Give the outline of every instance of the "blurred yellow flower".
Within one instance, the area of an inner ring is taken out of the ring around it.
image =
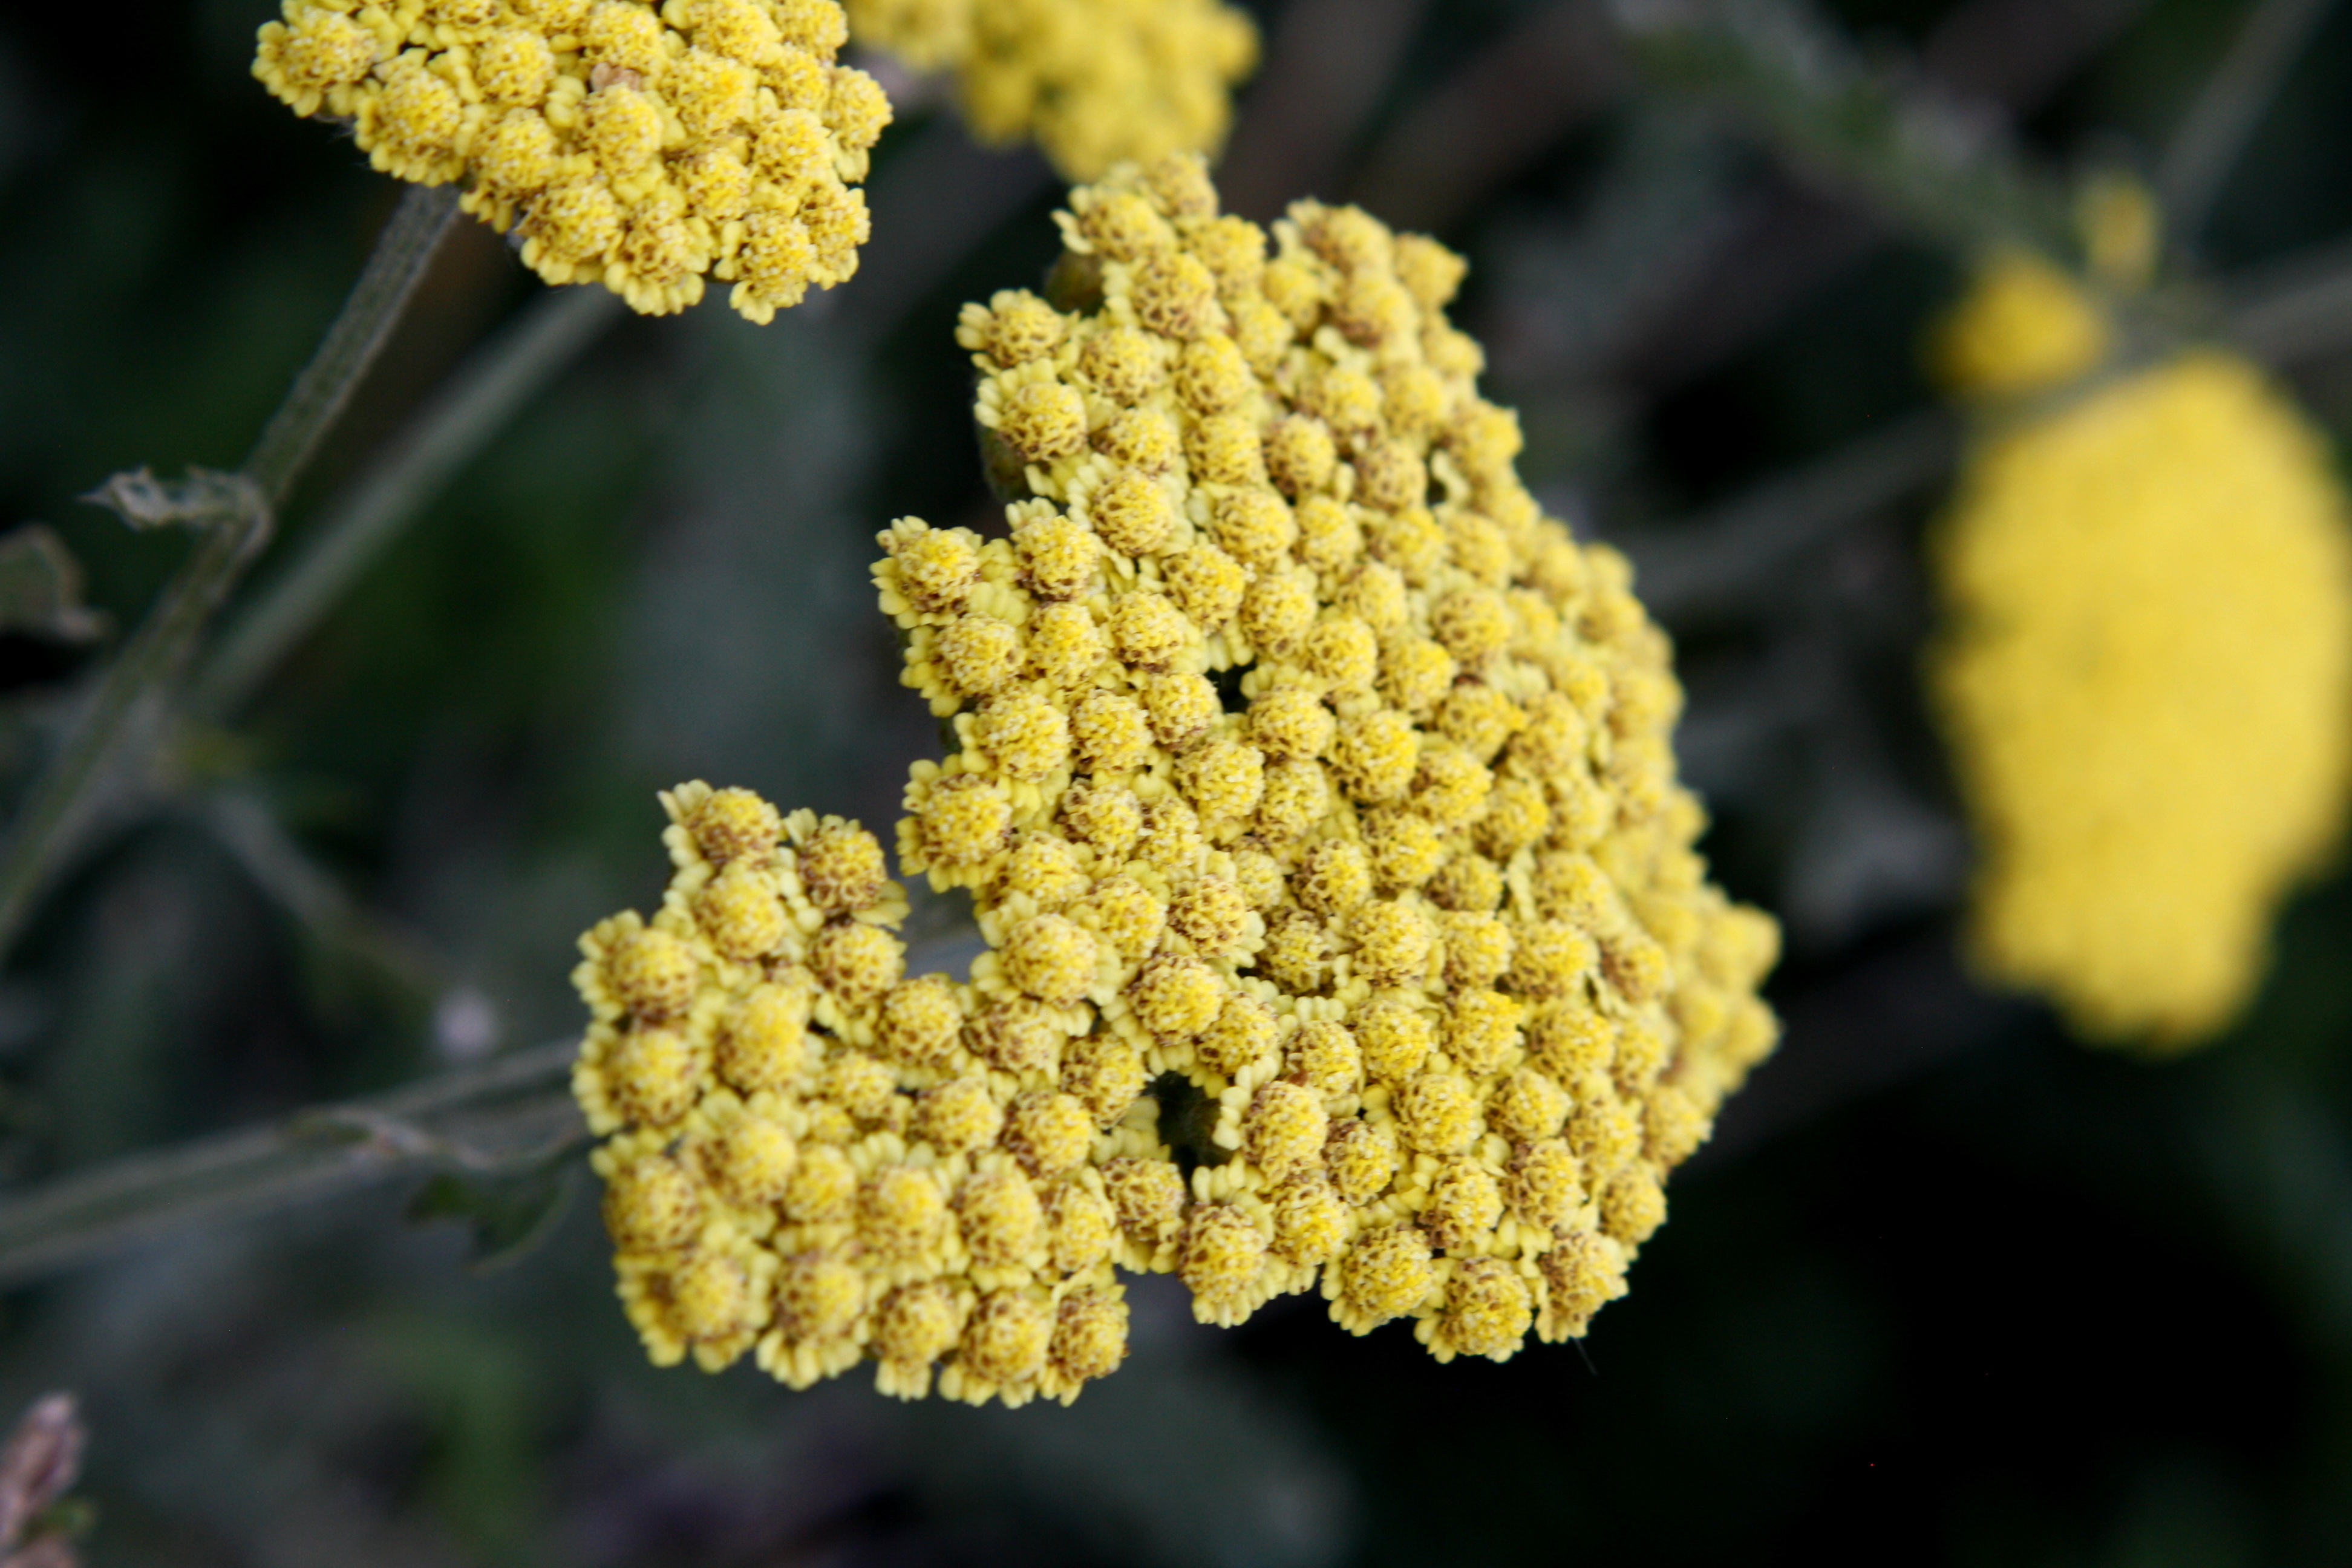
[[[2106,314],[2063,269],[2031,251],[2008,249],[1984,261],[1964,298],[1932,331],[1927,347],[1928,368],[1944,386],[1962,396],[1990,399],[2020,397],[2061,387],[2101,364],[2113,347],[2113,329]]]
[[[870,226],[861,190],[870,149],[890,119],[890,105],[870,76],[836,61],[847,25],[835,0],[403,0],[388,6],[347,0],[282,0],[282,19],[261,27],[253,74],[297,113],[344,119],[377,169],[421,184],[465,182],[464,209],[523,237],[522,259],[551,285],[602,281],[642,313],[670,313],[699,301],[706,276],[733,282],[732,307],[757,322],[852,276]]]
[[[888,50],[917,70],[951,69],[957,76],[964,114],[977,136],[994,142],[1034,140],[1065,177],[1094,180],[1119,161],[1150,161],[1175,152],[1214,152],[1229,127],[1231,89],[1256,64],[1257,35],[1246,13],[1215,0],[848,0],[852,34],[860,44]]]
[[[877,848],[853,826],[775,816],[751,796],[689,784],[667,796],[677,878],[650,926],[625,914],[590,932],[577,979],[595,1015],[576,1085],[596,1131],[626,1300],[656,1358],[722,1364],[745,1349],[796,1385],[873,1358],[885,1392],[980,1399],[1069,1398],[1123,1355],[1125,1304],[1114,1267],[1179,1274],[1202,1321],[1239,1323],[1273,1297],[1318,1289],[1351,1331],[1405,1317],[1440,1361],[1580,1335],[1665,1214],[1662,1185],[1778,1034],[1756,988],[1778,953],[1770,918],[1725,900],[1693,848],[1704,814],[1676,781],[1669,736],[1682,696],[1619,554],[1577,544],[1518,482],[1517,420],[1477,396],[1478,349],[1445,321],[1461,260],[1354,210],[1299,203],[1273,233],[1220,215],[1199,157],[1123,167],[1070,198],[1059,305],[1014,290],[963,312],[992,460],[1025,490],[998,539],[903,519],[881,536],[880,604],[907,637],[905,679],[954,726],[951,754],[913,766],[898,844],[903,868],[970,893],[988,948],[965,979],[905,978]]]
[[[2090,273],[2106,286],[2126,291],[2144,288],[2152,280],[2161,254],[2162,215],[2149,188],[2136,177],[2113,173],[2095,175],[2084,181],[2075,201],[2075,217]]]
[[[2255,367],[2228,351],[2198,348],[2088,387],[1984,435],[1969,458],[1937,552],[1948,621],[1929,670],[1980,847],[1970,928],[1975,959],[1991,979],[2048,994],[2086,1036],[2171,1049],[2199,1043],[2229,1025],[2259,981],[2278,900],[2336,841],[2352,747],[2352,565],[2343,496],[2323,439]],[[2084,300],[2042,310],[2052,338],[2037,343],[2013,308],[2017,263],[1997,263],[1959,312],[1948,363],[1978,365],[1969,390],[2012,387],[2083,355]],[[1984,295],[2006,290],[2013,307],[1985,310]]]

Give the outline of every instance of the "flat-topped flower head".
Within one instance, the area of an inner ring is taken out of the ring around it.
[[[2338,836],[2352,755],[2352,537],[2325,440],[2257,368],[2233,353],[2200,347],[2080,389],[2055,406],[1985,428],[1968,459],[1937,550],[1947,621],[1929,671],[1979,847],[1970,912],[1972,956],[1990,980],[2048,995],[2087,1037],[2173,1050],[2212,1037],[2240,1013],[2264,969],[2270,925],[2288,887],[2316,868]],[[2010,384],[2077,359],[2075,318],[2098,312],[2079,290],[2063,309],[2036,308],[2065,352],[2019,332],[2021,321],[1983,300],[2017,287],[1996,268],[1957,312],[1947,352],[1985,368],[1963,390]],[[2037,291],[2066,287],[2046,265]]]
[[[964,607],[1015,630],[1056,616],[1056,646],[1084,643],[1092,659],[962,700],[938,676],[927,615],[902,588],[923,523],[896,524],[876,581],[911,643],[907,678],[944,713],[985,712],[1022,688],[1071,714],[1067,772],[1013,794],[997,846],[1061,840],[1079,885],[1057,893],[1059,916],[1105,937],[1083,1005],[1153,1073],[1179,1073],[1217,1101],[1216,1163],[1195,1172],[1189,1204],[1216,1205],[1173,1251],[1205,1320],[1236,1321],[1273,1294],[1314,1287],[1374,1215],[1411,1221],[1441,1286],[1459,1257],[1524,1258],[1525,1313],[1499,1281],[1416,1297],[1412,1316],[1478,1325],[1431,1339],[1437,1354],[1489,1347],[1510,1324],[1580,1331],[1590,1311],[1546,1311],[1539,1257],[1564,1234],[1629,1258],[1660,1216],[1650,1198],[1776,1032],[1753,990],[1772,960],[1772,924],[1709,888],[1690,848],[1704,816],[1673,780],[1669,732],[1681,706],[1664,641],[1640,611],[1622,557],[1580,547],[1517,480],[1517,420],[1476,395],[1477,353],[1444,317],[1463,266],[1426,238],[1395,236],[1360,211],[1302,203],[1271,234],[1216,212],[1196,161],[1171,160],[1072,193],[1060,309],[1024,291],[966,308],[959,334],[981,376],[975,416],[1028,494],[1011,510],[1012,541],[954,534],[975,584]],[[1002,962],[974,983],[1021,991],[1040,916],[1003,848],[919,864],[940,888],[966,887]],[[916,770],[901,843],[919,847],[956,782],[1004,775],[974,724],[962,752]],[[1041,590],[1020,542],[1054,526],[1090,539],[1084,591]],[[1285,1253],[1275,1215],[1319,1236],[1323,1210],[1295,1184],[1309,1166],[1346,1223]],[[1599,1037],[1623,1059],[1530,1061],[1528,1037]],[[1074,639],[1059,621],[1083,610],[1098,636]]]
[[[732,283],[730,304],[757,322],[850,277],[869,226],[859,183],[891,107],[871,77],[837,60],[847,26],[835,0],[459,0],[358,7],[346,0],[281,0],[282,19],[261,27],[253,74],[297,113],[344,120],[375,167],[407,182],[465,184],[464,209],[519,237],[524,261],[550,284],[602,282],[643,313],[669,313],[699,301],[708,278]]]
[[[906,637],[905,679],[949,724],[953,749],[911,768],[898,838],[901,868],[969,894],[987,948],[965,981],[899,978],[894,945],[855,975],[835,955],[891,941],[882,913],[823,905],[813,867],[851,864],[843,826],[795,816],[760,866],[793,918],[755,962],[734,956],[765,935],[709,889],[752,871],[674,827],[680,879],[655,925],[678,946],[636,954],[634,916],[597,928],[579,978],[598,1019],[582,1089],[616,1183],[686,1140],[758,1116],[793,1141],[730,1142],[730,1190],[683,1164],[659,1213],[671,1250],[744,1235],[772,1261],[746,1268],[745,1321],[773,1279],[761,1363],[798,1384],[872,1358],[887,1393],[1065,1399],[1118,1360],[1126,1316],[1115,1268],[1178,1273],[1203,1321],[1237,1324],[1276,1296],[1319,1289],[1353,1332],[1406,1317],[1434,1356],[1508,1357],[1526,1339],[1580,1336],[1664,1215],[1664,1183],[1778,1034],[1757,988],[1777,957],[1777,927],[1712,887],[1693,847],[1705,815],[1675,781],[1669,735],[1681,704],[1665,641],[1634,599],[1622,557],[1576,542],[1518,483],[1517,420],[1478,396],[1475,351],[1444,319],[1460,261],[1355,210],[1302,203],[1271,234],[1219,214],[1198,158],[1118,169],[1065,212],[1066,309],[1013,290],[966,309],[959,333],[981,376],[974,415],[1020,489],[1001,538],[903,519],[880,536],[879,605]],[[766,817],[695,788],[672,806],[716,844],[761,841]],[[614,1083],[622,1042],[652,1026],[678,1040],[625,1095]],[[656,1356],[688,1335],[677,1315],[634,1306]],[[1163,1119],[1153,1084],[1183,1079],[1194,1112]],[[740,1204],[752,1180],[782,1184],[765,1208]],[[724,931],[683,923],[730,910]],[[623,994],[656,998],[647,1025]]]
[[[1218,0],[847,0],[852,34],[860,44],[891,51],[914,69],[953,71],[966,120],[976,135],[993,143],[1033,140],[1066,178],[1094,180],[1121,160],[1154,161],[1174,152],[1215,152],[1228,131],[1231,90],[1257,63],[1257,34],[1246,12]],[[1214,204],[1204,177],[1176,195],[1193,206]],[[1128,227],[1147,233],[1157,216],[1144,208]]]

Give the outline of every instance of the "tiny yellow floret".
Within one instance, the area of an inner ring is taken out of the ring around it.
[[[972,1400],[1068,1399],[1125,1355],[1123,1269],[1177,1273],[1203,1322],[1238,1324],[1277,1296],[1318,1289],[1352,1332],[1405,1317],[1433,1356],[1509,1356],[1526,1339],[1580,1335],[1664,1214],[1663,1185],[1778,1035],[1757,989],[1778,955],[1777,927],[1713,888],[1694,846],[1706,815],[1674,778],[1680,686],[1618,553],[1577,543],[1517,480],[1518,421],[1479,395],[1477,346],[1445,321],[1461,262],[1356,210],[1300,202],[1271,231],[1221,215],[1202,163],[1175,157],[1073,191],[1051,297],[1009,290],[961,314],[992,481],[1013,494],[995,536],[902,518],[878,536],[877,602],[905,641],[905,679],[945,722],[948,754],[910,767],[898,864],[969,899],[985,951],[964,977],[903,978],[902,899],[863,829],[690,784],[672,793],[674,890],[652,922],[624,914],[589,932],[576,978],[593,1015],[574,1084],[600,1136],[625,1300],[652,1356],[716,1366],[753,1344],[761,1368],[799,1387],[873,1359],[884,1393]],[[816,145],[807,122],[783,120],[744,166],[769,179]],[[726,72],[673,57],[632,91],[702,75],[696,102],[725,91]],[[858,21],[912,27],[949,0],[873,0]],[[750,25],[698,47],[745,63],[768,46]]]
[[[1124,159],[1155,159],[1171,153],[1215,150],[1227,130],[1231,88],[1256,63],[1257,35],[1246,13],[1215,0],[848,0],[850,27],[858,42],[892,51],[919,71],[945,68],[956,74],[966,118],[975,134],[992,142],[1033,139],[1067,179],[1093,180]],[[1150,243],[1160,213],[1123,192],[1108,192],[1078,210],[1077,232],[1114,258],[1126,260]],[[1171,177],[1151,191],[1157,202],[1188,214],[1215,200],[1205,181]]]
[[[281,19],[260,27],[252,73],[297,114],[344,120],[373,166],[407,182],[465,184],[461,205],[496,228],[520,236],[522,260],[550,284],[603,283],[641,313],[673,313],[700,301],[709,279],[732,283],[731,306],[756,322],[851,276],[869,227],[861,190],[871,148],[892,111],[878,83],[835,59],[847,28],[835,0],[696,0],[660,7],[633,0],[506,5],[487,3],[354,6],[351,0],[280,0]]]

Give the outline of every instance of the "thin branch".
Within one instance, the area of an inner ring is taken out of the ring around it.
[[[2352,240],[2338,239],[2231,279],[2229,318],[2231,336],[2252,354],[2278,364],[2319,359],[2352,345]]]
[[[510,1055],[362,1100],[312,1109],[271,1125],[207,1138],[57,1179],[23,1195],[0,1199],[0,1285],[17,1285],[195,1224],[263,1213],[359,1187],[424,1165],[482,1173],[522,1168],[555,1157],[586,1136],[565,1084],[578,1047],[566,1040]]]
[[[1723,363],[1785,318],[1796,300],[1821,289],[1888,238],[1886,224],[1853,202],[1787,180],[1744,192],[1730,208],[1706,262],[1650,310],[1620,328],[1613,380],[1646,402]],[[2117,36],[2145,9],[2148,0],[1969,0],[1947,12],[1921,44],[1916,67],[1936,88],[1990,128],[2020,122]]]
[[[373,915],[353,900],[330,873],[314,862],[262,798],[249,790],[222,789],[197,803],[194,816],[234,858],[258,890],[279,906],[309,945],[361,963],[407,995],[428,1000],[442,988],[441,963],[422,942]]]
[[[114,509],[133,528],[187,525],[197,531],[196,545],[158,597],[131,639],[100,677],[94,692],[28,794],[0,854],[0,956],[15,945],[40,894],[77,847],[99,800],[161,741],[166,710],[203,630],[271,536],[278,508],[383,342],[432,257],[455,209],[456,193],[446,190],[409,192],[386,226],[359,280],[320,348],[299,375],[240,471],[227,476],[196,469],[185,481],[159,482],[144,470],[115,476],[89,499]]]
[[[555,290],[534,300],[517,319],[476,351],[309,534],[295,562],[268,582],[233,623],[195,680],[190,704],[200,716],[220,720],[234,710],[278,662],[303,640],[417,511],[537,394],[624,311],[617,297],[600,288]]]
[[[363,272],[328,333],[263,431],[241,469],[255,482],[268,508],[281,507],[293,485],[383,345],[457,212],[458,193],[454,185],[409,188],[382,232]]]
[[[2157,180],[2159,199],[2177,237],[2192,240],[2202,229],[2230,173],[2276,93],[2327,13],[2331,0],[2257,0],[2220,65],[2216,68],[2168,145]]]
[[[1841,32],[1799,0],[1618,0],[1611,10],[1636,61],[1659,80],[1686,87],[1734,110],[1771,136],[1786,153],[1858,191],[1921,232],[1967,250],[2002,243],[2024,245],[2053,257],[2071,259],[2079,250],[2067,195],[2058,184],[2015,154],[1996,118],[1957,102],[1918,72],[1864,58]]]
[[[93,810],[130,754],[148,752],[162,728],[163,695],[176,681],[203,628],[270,534],[271,511],[257,486],[238,476],[214,476],[230,500],[224,510],[207,516],[189,515],[200,530],[194,548],[126,646],[100,677],[97,689],[33,788],[13,825],[0,863],[0,956],[14,946],[37,899],[78,844]]]
[[[1613,531],[1612,537],[1636,562],[1643,597],[1655,614],[1685,619],[1767,599],[1777,590],[1777,572],[1858,518],[1937,482],[1959,454],[1962,422],[1948,411],[1930,409],[1902,418],[1826,456],[1769,478],[1723,506],[1682,522]],[[2228,336],[2253,356],[2281,367],[2317,360],[2352,347],[2352,240],[2337,240],[2228,283]]]
[[[1959,447],[1960,422],[1943,409],[1929,409],[1906,416],[1824,457],[1769,479],[1724,506],[1678,524],[1614,536],[1636,563],[1641,594],[1655,614],[1685,618],[1769,594],[1774,574],[1791,558],[1828,540],[1852,520],[1933,484],[1948,470]]]

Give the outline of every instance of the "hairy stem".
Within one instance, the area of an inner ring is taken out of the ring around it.
[[[158,744],[166,731],[169,702],[205,628],[270,537],[278,509],[390,332],[455,212],[455,192],[412,190],[402,201],[340,314],[237,474],[195,474],[184,483],[160,483],[145,473],[118,475],[92,498],[112,507],[134,528],[182,523],[197,531],[195,545],[127,644],[98,679],[97,687],[25,799],[0,857],[0,956],[13,947],[42,891],[76,848],[98,801]]]
[[[1713,511],[1668,527],[1615,536],[1637,565],[1643,597],[1654,613],[1671,621],[1780,596],[1790,561],[1832,537],[1849,521],[1937,483],[1948,469],[1960,446],[1960,421],[1940,409],[1928,409],[1887,422],[1880,428],[1816,460],[1771,477]]]
[[[551,291],[534,300],[518,319],[477,350],[311,531],[293,563],[265,584],[237,616],[194,680],[190,706],[197,716],[215,720],[227,717],[278,662],[305,637],[410,520],[518,411],[623,311],[617,297],[598,287]]]
[[[490,1173],[543,1163],[584,1140],[586,1132],[565,1085],[577,1044],[565,1040],[500,1058],[365,1100],[308,1110],[281,1121],[129,1157],[55,1180],[24,1195],[0,1200],[0,1286],[16,1285],[194,1225],[259,1214],[325,1197],[420,1167]]]
[[[2000,244],[2022,245],[2069,260],[2079,249],[2065,191],[2043,172],[2020,157],[1982,117],[1947,99],[1926,80],[1864,56],[1810,9],[1786,0],[1637,0],[1612,7],[1612,16],[1637,64],[1655,79],[1692,89],[1739,114],[1800,163],[1850,187],[1918,232],[1967,251]]]
[[[236,498],[231,509],[202,520],[195,547],[129,642],[100,678],[97,689],[29,794],[11,827],[5,853],[0,855],[0,955],[14,946],[39,895],[76,845],[90,815],[127,754],[148,750],[163,728],[163,695],[175,679],[202,628],[269,534],[268,507],[249,482],[235,478],[218,488]]]
[[[241,468],[272,511],[279,508],[389,336],[457,211],[456,186],[409,187],[379,237],[365,268],[328,333],[269,421]]]
[[[528,1166],[583,1140],[585,1131],[563,1086],[576,1047],[568,1040],[436,1077],[380,1097],[300,1113],[273,1125],[208,1138],[68,1176],[0,1203],[0,1285],[23,1282],[195,1224],[290,1207],[415,1169],[436,1167],[478,1173]],[[1686,524],[1619,536],[1642,564],[1644,597],[1668,616],[1728,609],[1780,593],[1788,563],[1835,535],[1841,525],[1933,484],[1947,471],[1963,439],[1958,417],[1933,409],[1897,419],[1846,447],[1767,480],[1745,496]],[[397,456],[360,486],[313,549],[263,603],[286,595],[289,607],[255,614],[238,632],[259,648],[248,668],[265,669],[359,568],[421,492],[463,457],[448,455],[469,423],[496,424],[594,331],[604,296],[584,290],[547,300],[480,355],[454,389],[402,439],[401,450],[425,475],[396,480]],[[2251,350],[2281,363],[2320,357],[2352,346],[2352,246],[2338,242],[2230,288],[2231,329]],[[207,692],[229,706],[245,689],[226,650],[207,672]],[[1168,1126],[1181,1123],[1183,1107],[1171,1101]]]

